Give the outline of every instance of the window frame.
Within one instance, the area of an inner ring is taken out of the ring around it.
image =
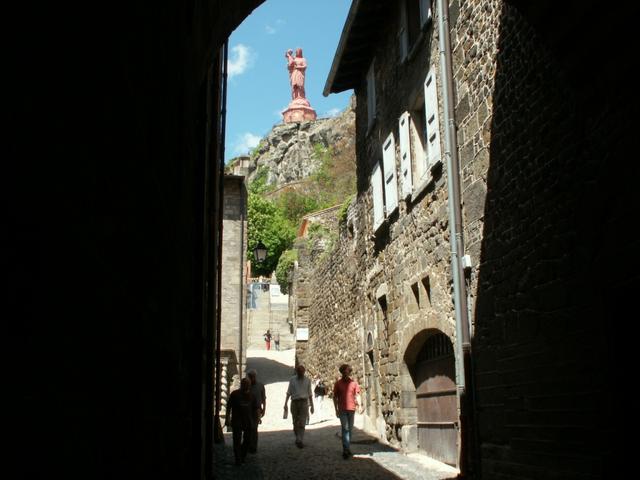
[[[377,115],[376,106],[377,108],[375,73],[375,58],[371,63],[365,77],[367,93],[367,127],[369,131],[375,122]]]

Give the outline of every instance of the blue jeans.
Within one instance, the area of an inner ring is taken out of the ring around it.
[[[339,415],[341,425],[343,450],[350,450],[351,432],[353,427],[354,421],[354,411],[341,411]]]

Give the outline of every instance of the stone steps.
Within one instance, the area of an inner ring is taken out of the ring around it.
[[[249,309],[247,313],[248,319],[248,348],[256,348],[261,349],[265,348],[265,344],[263,336],[268,329],[273,333],[279,330],[280,336],[280,349],[286,349],[293,348],[295,344],[294,334],[290,333],[290,328],[287,321],[288,315],[288,310],[282,305],[275,304],[270,312],[269,295],[268,291],[263,292],[259,291],[256,296],[256,309]],[[274,345],[272,341],[272,349]]]

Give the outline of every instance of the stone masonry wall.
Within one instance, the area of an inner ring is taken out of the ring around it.
[[[358,169],[358,197],[349,210],[348,224],[342,227],[340,241],[335,251],[314,271],[312,284],[316,286],[311,302],[310,339],[306,354],[308,367],[324,378],[333,381],[339,376],[337,368],[343,361],[352,364],[355,378],[365,387],[364,402],[367,407],[367,425],[386,441],[399,446],[403,441],[403,428],[416,423],[415,389],[404,356],[412,341],[422,332],[440,330],[455,343],[455,328],[451,295],[446,176],[440,171],[424,190],[407,201],[400,201],[399,210],[375,236],[372,227],[372,200],[369,182],[373,161],[380,160],[382,143],[389,133],[393,132],[398,146],[398,119],[405,110],[410,110],[423,89],[423,82],[431,64],[438,70],[437,37],[431,26],[420,37],[409,60],[399,64],[397,49],[397,9],[391,5],[388,27],[381,32],[380,46],[376,49],[377,118],[371,129],[367,130],[366,89],[364,84],[357,88],[356,124]],[[380,301],[383,296],[386,301],[386,319]],[[373,340],[372,346],[366,344],[370,333]],[[373,366],[367,353],[370,349]]]
[[[244,184],[244,177],[225,176],[225,184],[223,220],[222,296],[222,307],[221,350],[226,351],[234,351],[236,359],[228,365],[227,370],[230,376],[239,375],[237,360],[244,365],[246,358],[247,332],[244,270],[247,232],[246,215],[246,190]]]
[[[482,477],[495,479],[618,478],[611,471],[619,454],[615,445],[593,439],[616,438],[615,377],[623,364],[615,352],[623,350],[616,327],[622,317],[614,313],[623,291],[632,292],[636,268],[616,262],[619,255],[636,247],[618,245],[612,232],[633,216],[635,169],[621,145],[635,134],[629,127],[630,110],[612,75],[593,67],[600,59],[623,56],[607,48],[590,45],[592,32],[579,18],[591,7],[599,30],[608,23],[600,14],[599,4],[585,4],[565,17],[552,6],[544,14],[567,19],[558,27],[562,40],[553,45],[543,34],[548,22],[538,31],[511,5],[500,2],[476,2],[461,10],[454,46],[456,52],[459,136],[462,162],[465,237],[475,265],[472,276],[474,327],[473,346]],[[608,175],[613,165],[625,174],[620,177]],[[498,39],[492,45],[484,39],[486,31]],[[620,73],[621,63],[614,60],[614,72]]]
[[[631,108],[614,74],[625,65],[621,54],[590,43],[587,25],[567,16],[561,25],[543,21],[559,7],[550,3],[536,9],[518,1],[521,10],[501,1],[451,1],[455,118],[460,160],[465,251],[473,262],[468,282],[472,323],[472,368],[477,451],[473,462],[484,478],[500,479],[605,478],[616,459],[615,442],[598,442],[593,439],[617,438],[624,424],[615,420],[624,407],[615,387],[624,376],[622,358],[629,341],[617,334],[625,297],[637,287],[638,256],[619,262],[622,241],[627,252],[636,250],[633,238],[612,234],[625,229],[637,210],[634,182],[639,168],[628,154],[633,136]],[[400,203],[400,209],[374,237],[369,179],[373,163],[380,160],[381,143],[392,130],[397,140],[397,119],[418,94],[430,63],[435,66],[441,91],[436,32],[429,30],[407,62],[397,62],[397,19],[392,6],[375,46],[378,117],[369,129],[367,122],[366,84],[356,87],[358,193],[335,251],[310,272],[309,314],[310,337],[304,357],[310,370],[331,381],[336,378],[339,363],[351,362],[356,379],[364,385],[369,425],[390,442],[404,444],[405,427],[415,421],[415,398],[404,357],[414,338],[427,329],[439,329],[455,342],[449,261],[446,170],[418,197]],[[593,72],[586,51],[600,51],[600,62],[612,55],[617,61],[608,74]],[[602,13],[597,4],[587,2],[578,13],[598,19]],[[520,10],[542,17],[532,25]],[[431,293],[428,297],[420,284],[428,275]],[[387,314],[384,318],[379,298],[386,298]],[[612,177],[613,164],[622,175]]]

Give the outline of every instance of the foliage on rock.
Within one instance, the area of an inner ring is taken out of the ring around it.
[[[280,286],[282,293],[287,294],[289,293],[288,289],[289,285],[288,278],[291,271],[294,267],[295,262],[298,258],[298,251],[294,249],[284,251],[281,255],[276,268],[276,278]]]
[[[355,117],[354,104],[340,116],[335,118],[299,124],[278,124],[249,155],[253,166],[247,178],[249,194],[248,209],[248,240],[249,258],[253,258],[252,252],[259,240],[264,243],[268,251],[267,260],[255,266],[253,274],[269,274],[277,267],[280,255],[292,246],[296,230],[305,215],[349,201],[356,190],[355,155],[354,147]],[[328,232],[313,232],[315,246],[320,251],[332,248],[333,242]],[[280,284],[284,287],[286,276],[279,272],[283,280]]]

